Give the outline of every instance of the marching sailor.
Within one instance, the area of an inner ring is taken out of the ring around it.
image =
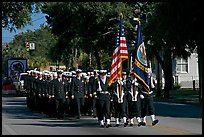
[[[152,89],[156,88],[155,87],[153,83],[153,80],[151,68],[149,68],[149,72],[150,84],[150,90],[151,88],[150,92],[148,92],[143,88],[145,87],[141,87],[142,97],[143,95],[142,104],[141,114],[142,116],[142,125],[145,126],[146,124],[146,116],[149,114],[151,118],[152,122],[152,126],[156,125],[159,121],[160,120],[156,119],[155,114],[155,109],[153,103],[153,93]]]
[[[111,116],[110,115],[110,99],[111,89],[109,85],[108,84],[108,79],[106,73],[108,72],[105,70],[100,70],[99,72],[100,78],[97,79],[97,82],[95,82],[94,91],[96,91],[97,99],[98,103],[97,112],[98,119],[100,123],[100,126],[103,127],[104,127],[106,123],[106,127],[108,128],[111,127],[110,120]]]
[[[121,117],[123,118],[124,126],[125,128],[127,125],[127,120],[126,109],[126,105],[127,101],[126,100],[126,96],[124,84],[122,78],[118,79],[117,78],[113,84],[113,101],[115,109],[115,115],[116,123],[116,127],[120,126],[119,125],[119,118]],[[125,71],[123,74],[124,75],[126,75]]]
[[[138,127],[141,126],[141,109],[140,100],[140,96],[138,96],[139,93],[138,88],[138,84],[135,73],[133,72],[130,73],[131,78],[128,84],[129,85],[128,88],[129,86],[129,91],[127,95],[128,109],[128,117],[130,121],[130,126],[133,126],[134,122],[134,120],[133,122],[135,116],[136,116],[137,124],[138,122]]]

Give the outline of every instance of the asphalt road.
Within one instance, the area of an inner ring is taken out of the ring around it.
[[[197,105],[193,105],[169,103],[155,102],[156,115],[159,120],[158,124],[154,126],[151,126],[151,121],[150,117],[147,117],[147,126],[143,127],[137,127],[137,123],[132,127],[124,127],[121,123],[120,127],[100,128],[96,118],[92,118],[88,116],[84,116],[80,119],[70,118],[66,118],[62,120],[59,120],[55,118],[48,118],[46,115],[33,112],[26,107],[25,97],[2,97],[2,135],[202,135],[202,106]],[[114,118],[111,118],[111,124],[115,126]]]

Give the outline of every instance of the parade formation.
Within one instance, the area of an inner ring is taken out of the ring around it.
[[[42,71],[32,70],[27,71],[28,74],[25,80],[25,88],[27,92],[27,107],[32,110],[58,119],[63,119],[66,117],[75,117],[79,119],[83,116],[97,117],[98,119],[99,126],[108,128],[113,126],[117,127],[122,124],[124,127],[129,126],[146,126],[146,116],[150,116],[152,121],[152,127],[158,123],[158,119],[156,119],[155,112],[153,104],[153,93],[152,89],[154,88],[153,82],[151,82],[151,92],[147,92],[142,85],[138,83],[134,72],[130,72],[130,75],[125,72],[122,73],[122,78],[118,79],[116,78],[111,85],[108,84],[110,75],[106,70],[96,70],[89,72],[84,72],[80,69],[76,69],[75,71],[70,71],[66,72],[60,69],[55,72],[50,72],[46,70]],[[115,118],[115,125],[110,123],[111,117]],[[149,73],[149,79],[153,80],[151,76],[151,70]],[[133,122],[135,117],[137,125]]]

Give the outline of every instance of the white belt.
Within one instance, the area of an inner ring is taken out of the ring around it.
[[[99,93],[105,94],[109,94],[109,92],[107,91],[102,91]]]
[[[147,92],[142,91],[142,93],[147,94],[145,95],[149,95],[153,93],[153,91]]]

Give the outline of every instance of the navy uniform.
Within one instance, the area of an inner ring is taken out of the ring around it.
[[[141,126],[142,122],[141,124],[141,102],[139,94],[138,85],[139,85],[137,81],[136,76],[134,72],[131,72],[130,74],[131,78],[128,82],[129,91],[127,95],[128,109],[128,117],[130,121],[130,126],[133,126],[134,122],[133,122],[135,115],[136,117],[136,121],[137,119],[138,126]]]
[[[71,82],[72,76],[71,72],[67,72],[69,73],[66,73],[65,77],[66,81],[65,90],[66,88],[65,99],[65,112],[66,114],[70,114],[70,103],[71,95],[70,97],[71,91]]]
[[[44,79],[42,84],[44,85],[42,85],[43,89],[43,102],[45,103],[44,106],[43,111],[46,112],[44,113],[48,115],[49,112],[48,107],[49,109],[49,96],[48,91],[49,93],[48,89],[49,91],[49,80],[48,82],[49,78],[49,74],[47,73],[50,73],[45,71],[44,74]]]
[[[92,109],[93,113],[93,117],[95,118],[97,114],[96,109],[97,105],[96,107],[96,91],[94,89],[94,83],[97,81],[98,77],[96,69],[94,72],[91,72],[91,75],[89,79],[89,96],[91,99]]]
[[[126,95],[126,81],[121,78],[122,79],[115,79],[114,83],[112,84],[113,88],[113,96],[112,94],[113,100],[115,111],[115,117],[114,115],[116,122],[116,127],[120,126],[119,125],[119,120],[122,116],[124,124],[124,127],[128,126],[127,125],[127,115],[126,108],[127,104]],[[127,75],[126,72],[122,72],[124,78]]]
[[[56,108],[55,97],[55,93],[54,84],[54,80],[57,79],[57,75],[58,77],[57,72],[53,72],[51,75],[49,84],[49,88],[50,92],[49,90],[50,97],[49,95],[50,101],[50,117],[57,117],[56,112],[57,112]]]
[[[151,74],[151,69],[149,69],[150,86],[150,90],[151,88],[150,92],[148,92],[143,88],[145,87],[141,86],[141,90],[142,94],[141,98],[143,98],[142,101],[142,110],[141,108],[142,112],[141,110],[142,121],[142,125],[145,126],[146,124],[146,116],[149,115],[150,115],[152,122],[152,126],[156,125],[159,121],[160,120],[156,119],[155,114],[155,109],[153,103],[153,93],[152,89],[156,88],[155,87],[153,83],[153,77],[151,76],[152,72]]]
[[[90,87],[89,76],[88,75],[84,77],[85,81],[85,98],[84,109],[83,110],[85,115],[89,115],[90,116],[91,115],[92,105],[92,100],[90,96],[89,97],[90,93],[89,95],[90,91]]]
[[[37,99],[36,94],[37,90],[36,92],[37,88],[37,83],[36,82],[38,78],[38,76],[37,71],[34,71],[33,69],[32,73],[31,82],[31,86],[30,84],[31,88],[31,95],[32,93],[31,98],[32,102],[31,100],[32,104],[31,102],[32,106],[31,104],[32,108],[31,106],[32,110],[34,110],[36,111],[37,109],[36,104],[37,100],[36,102]]]
[[[31,80],[30,82],[31,78],[30,80],[31,75],[31,71],[27,71],[28,74],[25,78],[25,82],[24,87],[26,91],[26,100],[27,106],[30,110],[31,108],[31,97],[30,84]]]
[[[64,79],[62,77],[62,71],[58,70],[57,75],[58,73],[58,78],[53,81],[54,91],[55,104],[56,110],[56,114],[57,118],[64,118],[64,109],[65,95],[66,91],[65,90],[65,83],[66,83]]]
[[[82,108],[83,110],[84,104],[84,98],[86,89],[85,88],[85,79],[82,78],[80,72],[81,74],[81,69],[77,69],[76,72],[77,77],[76,75],[76,77],[72,79],[71,85],[72,99],[74,99],[76,103],[77,107],[77,118],[80,119],[81,113]]]
[[[49,76],[47,82],[48,98],[47,102],[48,100],[47,105],[47,113],[49,117],[53,117],[55,115],[51,112],[53,112],[52,97],[54,94],[52,91],[55,91],[51,88],[53,88],[52,84],[53,86],[52,82],[53,84],[53,74],[51,73],[49,73]]]
[[[37,111],[40,111],[38,112],[43,113],[43,103],[44,105],[43,98],[43,86],[42,88],[43,84],[43,79],[42,72],[38,72],[38,79],[36,81],[37,86],[36,93],[37,94],[36,99],[36,101],[37,105],[36,103],[37,109]]]
[[[103,127],[105,126],[104,124],[106,123],[106,128],[111,127],[110,120],[111,117],[110,112],[110,101],[111,89],[109,85],[108,86],[108,81],[109,81],[107,77],[106,76],[107,71],[105,70],[101,70],[99,71],[100,79],[99,77],[96,83],[95,81],[95,86],[94,90],[98,92],[96,93],[97,97],[98,105],[97,113],[98,119],[100,123],[100,126]]]

